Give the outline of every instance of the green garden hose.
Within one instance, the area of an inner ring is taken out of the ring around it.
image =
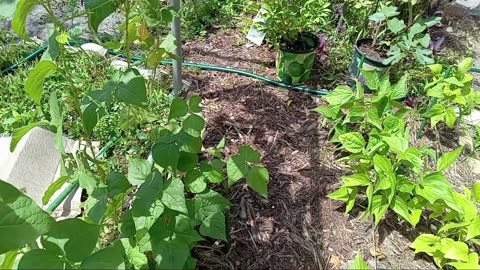
[[[78,177],[74,182],[70,183],[71,184],[59,194],[57,198],[55,198],[53,202],[47,207],[46,211],[50,213],[56,210],[56,209],[70,194],[79,184],[79,182]],[[97,153],[96,157],[99,158],[103,157],[103,156],[107,150],[108,151],[113,144],[118,140],[118,136],[114,135],[113,135],[100,151]],[[89,162],[90,166],[93,165],[91,164],[93,163]]]

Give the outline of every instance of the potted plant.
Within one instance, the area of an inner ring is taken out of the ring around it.
[[[411,24],[405,24],[405,22],[397,17],[400,13],[395,6],[386,6],[381,4],[379,11],[369,16],[369,19],[373,25],[373,32],[372,37],[358,39],[355,45],[353,59],[349,69],[350,72],[353,77],[359,76],[359,68],[376,71],[382,74],[385,69],[406,59],[415,61],[421,64],[430,64],[434,62],[431,56],[432,52],[430,48],[430,36],[426,30],[440,21],[440,17],[433,17],[425,20],[421,19]]]
[[[264,23],[260,28],[265,34],[266,39],[273,44],[277,52],[276,63],[277,75],[280,80],[287,83],[296,83],[308,81],[310,75],[319,45],[319,38],[314,33],[318,33],[326,22],[330,14],[330,3],[326,0],[267,0],[262,2]]]

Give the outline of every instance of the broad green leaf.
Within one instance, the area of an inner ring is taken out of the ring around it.
[[[100,118],[98,112],[98,106],[94,103],[93,102],[83,108],[81,117],[83,125],[88,135],[92,133]]]
[[[432,256],[435,250],[434,246],[438,243],[440,242],[441,238],[437,236],[430,234],[420,234],[422,235],[418,236],[410,246],[411,248],[415,249],[415,254],[417,253],[424,252],[431,256]]]
[[[130,242],[131,240],[127,238],[122,238],[120,240],[125,250],[126,257],[128,258],[130,262],[134,267],[134,269],[148,269],[148,259],[146,255],[140,251],[138,246],[132,246]]]
[[[453,151],[445,153],[439,158],[437,165],[437,171],[441,171],[446,169],[452,165],[456,160],[463,150],[463,146],[460,146],[460,147]]]
[[[212,190],[207,190],[202,193],[196,195],[195,205],[196,211],[197,209],[196,215],[198,215],[196,218],[201,221],[205,220],[209,216],[214,214],[218,212],[222,212],[225,208],[231,205],[230,202],[218,193]]]
[[[428,96],[432,97],[443,98],[444,97],[444,93],[445,83],[439,83],[437,84],[429,89],[428,88],[427,95]]]
[[[48,60],[55,61],[58,57],[60,53],[60,50],[58,42],[56,39],[58,32],[54,29],[49,29],[48,32],[49,32],[48,45],[47,49],[43,54],[41,58],[41,60]]]
[[[341,107],[337,105],[335,106],[319,106],[313,110],[321,114],[327,118],[332,119],[336,119],[340,111]]]
[[[223,149],[225,147],[226,143],[226,139],[227,138],[223,137],[222,138],[218,144],[217,143],[216,149]]]
[[[164,49],[171,54],[175,54],[176,44],[176,40],[175,36],[171,33],[169,33],[164,39],[160,45],[161,46],[159,47]]]
[[[182,124],[183,130],[188,134],[194,137],[200,137],[201,133],[205,126],[205,122],[203,118],[195,114],[192,114],[185,119]]]
[[[416,226],[420,219],[421,213],[421,209],[416,209],[412,210],[417,214],[413,216],[410,212],[406,202],[399,196],[395,196],[390,206],[393,211],[394,211],[402,217],[407,221],[413,226]]]
[[[54,221],[47,212],[43,211],[35,202],[10,184],[0,180],[0,250],[0,254],[21,248],[27,243],[36,240],[41,235],[49,231]]]
[[[367,121],[374,126],[381,130],[382,128],[382,122],[379,116],[379,113],[376,107],[370,107],[366,112]]]
[[[376,154],[373,158],[373,160],[374,166],[376,171],[379,172],[391,173],[393,170],[393,168],[390,160],[387,158]]]
[[[192,169],[197,165],[198,161],[198,155],[194,153],[190,153],[182,151],[180,151],[179,155],[178,166],[178,170],[185,172],[186,172]]]
[[[378,90],[380,83],[380,79],[378,75],[376,70],[371,70],[361,69],[361,74],[362,74],[367,85],[369,89],[374,90]]]
[[[243,157],[239,155],[235,155],[230,157],[227,161],[227,165],[228,185],[229,187],[239,180],[240,179],[247,176],[249,169],[249,167],[247,163]]]
[[[465,85],[455,77],[452,77],[445,79],[445,82],[455,85],[459,87],[464,87]]]
[[[252,166],[254,167],[251,167],[246,177],[246,179],[248,186],[261,195],[266,198],[268,197],[268,188],[269,174],[267,169],[263,167],[256,166]]]
[[[189,246],[185,243],[175,239],[169,240],[152,241],[152,246],[154,258],[156,263],[157,263],[158,269],[182,269],[185,264],[190,256],[190,250]]]
[[[130,185],[130,184],[126,176],[120,172],[114,171],[107,176],[106,180],[107,184],[108,196],[110,198],[114,198],[116,195],[124,193],[129,189]]]
[[[41,60],[29,73],[27,79],[25,83],[25,90],[28,95],[38,104],[40,104],[44,81],[47,75],[56,69],[57,67],[55,63],[49,60]]]
[[[466,57],[468,58],[463,59],[458,65],[457,71],[460,76],[462,76],[470,70],[473,66],[473,59],[470,57]]]
[[[180,98],[181,97],[177,97],[173,99],[171,104],[170,111],[168,119],[172,119],[181,117],[185,116],[188,112],[188,106],[184,99]]]
[[[157,203],[158,198],[159,198],[164,187],[164,183],[163,178],[159,171],[155,170],[148,176],[143,184],[139,188],[132,206],[132,215],[137,231],[137,237],[139,232],[139,230],[145,228],[149,229],[150,227],[161,214],[163,213],[164,209],[163,205]]]
[[[3,0],[5,1],[0,1],[0,16],[2,17],[6,17],[6,18],[10,17],[15,13],[16,7],[17,4],[19,0]]]
[[[91,221],[97,224],[101,224],[104,218],[105,213],[107,209],[107,204],[108,192],[106,187],[102,184],[102,188],[95,188],[93,191],[89,193],[89,197],[87,199],[84,203],[84,209]]]
[[[455,241],[450,244],[448,249],[444,256],[445,258],[455,260],[467,262],[468,258],[469,248],[466,243],[458,241]]]
[[[330,92],[324,97],[331,106],[340,105],[342,105],[346,103],[352,99],[354,95],[352,89],[346,86],[339,86],[334,89],[334,90]]]
[[[408,145],[409,143],[407,138],[406,138],[395,136],[382,136],[382,140],[386,142],[392,150],[393,151],[397,153],[406,153],[404,152],[408,149]]]
[[[124,2],[124,0],[85,0],[84,5],[85,9],[89,12],[89,24],[96,33],[100,24],[103,20],[116,11],[120,4]]]
[[[415,187],[415,192],[420,196],[424,198],[433,204],[438,200],[443,200],[453,202],[452,192],[452,188],[450,184],[446,178],[445,178],[441,172],[437,172],[428,175],[424,177],[423,181]]]
[[[421,47],[417,47],[414,54],[416,59],[422,64],[433,64],[434,62],[434,60],[430,57],[428,56],[432,54],[432,51],[429,49],[422,49]]]
[[[476,202],[480,202],[480,182],[477,182],[473,184],[472,189],[473,196]]]
[[[406,97],[408,94],[407,81],[408,77],[409,76],[405,75],[392,87],[392,93],[391,91],[390,97],[393,99],[400,99]]]
[[[121,244],[117,242],[112,246],[107,247],[96,252],[91,255],[81,262],[81,269],[126,269],[126,265],[124,259],[124,254],[125,252]]]
[[[123,102],[141,107],[146,108],[148,102],[146,94],[146,89],[145,80],[136,69],[130,68],[125,71],[122,75],[118,84],[115,92],[115,96],[118,100]]]
[[[50,124],[57,127],[62,124],[63,120],[63,112],[56,95],[53,91],[50,95],[49,104],[49,110],[51,118]]]
[[[344,176],[341,177],[343,181],[343,186],[346,187],[369,186],[368,185],[371,183],[369,178],[366,174],[361,173],[357,173],[353,174]]]
[[[161,199],[162,203],[168,208],[182,213],[187,214],[186,202],[185,199],[184,184],[179,178],[173,178],[169,181],[165,181],[164,186],[163,195]]]
[[[201,163],[200,161],[200,169],[205,179],[212,183],[221,183],[224,179],[225,177],[222,171],[225,164],[221,165],[220,169],[215,168],[207,162],[206,161],[202,161]],[[212,160],[212,164],[214,164],[216,160]],[[222,161],[219,162],[223,163]]]
[[[198,169],[194,169],[187,172],[184,178],[185,185],[190,192],[196,193],[200,193],[204,191],[206,189],[207,183],[205,178],[201,171],[197,170]]]
[[[51,184],[50,185],[43,195],[42,200],[43,205],[47,205],[49,201],[56,191],[57,191],[71,178],[68,176],[60,176],[56,181]]]
[[[122,216],[119,220],[118,223],[118,228],[122,235],[126,237],[131,237],[135,236],[136,230],[135,225],[132,214],[132,209],[128,209]]]
[[[131,185],[139,185],[143,183],[148,175],[150,175],[152,169],[152,165],[147,161],[149,160],[137,159],[131,159],[130,161],[129,159],[128,172],[128,181],[129,181]]]
[[[359,153],[363,151],[365,147],[366,143],[361,133],[357,132],[349,132],[351,133],[346,133],[339,136],[339,139],[342,144],[343,148],[352,153]]]
[[[225,217],[223,213],[221,212],[216,212],[205,218],[201,224],[200,228],[200,232],[202,235],[210,237],[216,239],[227,241],[226,236],[226,232]]]
[[[455,111],[453,107],[447,107],[445,110],[445,122],[447,126],[447,127],[452,128],[454,127],[456,120],[456,115]]]
[[[50,251],[41,249],[34,249],[29,251],[24,255],[23,255],[18,264],[18,269],[64,269],[65,267],[64,259],[63,259],[56,254]]]
[[[467,235],[465,239],[465,240],[469,240],[476,237],[480,235],[480,218],[476,217],[473,222],[468,226],[467,231]]]
[[[175,172],[177,168],[180,155],[180,150],[177,145],[172,143],[170,144],[158,142],[158,143],[154,144],[152,148],[152,155],[155,162],[163,168]]]
[[[401,31],[406,28],[404,21],[397,18],[393,18],[387,21],[387,26],[389,30],[395,34],[400,32]]]
[[[358,252],[354,259],[352,263],[348,265],[348,270],[369,270],[371,269],[368,264],[364,261],[363,257],[362,257],[360,252]]]
[[[243,145],[244,146],[240,146],[238,151],[241,156],[243,157],[243,159],[249,162],[256,163],[260,162],[261,157],[260,153],[249,146]]]
[[[178,137],[177,141],[176,141],[179,147],[180,147],[179,150],[191,153],[201,153],[203,145],[201,137],[195,137],[188,134],[182,130],[178,133]]]
[[[35,5],[39,4],[42,2],[39,0],[20,0],[17,4],[16,8],[12,21],[12,29],[22,38],[26,40],[30,39],[27,34],[25,26],[27,17]]]
[[[99,236],[100,226],[87,223],[80,219],[72,218],[56,222],[48,233],[42,236],[41,241],[44,248],[51,252],[55,252],[59,255],[66,256],[67,259],[73,262],[80,262],[92,253],[96,245]]]
[[[447,264],[454,267],[456,269],[480,269],[480,264],[476,263],[472,263],[454,262],[448,262]]]
[[[369,16],[369,20],[373,21],[378,22],[382,21],[386,19],[385,14],[384,14],[381,12],[377,12]]]
[[[442,69],[443,68],[441,64],[431,64],[433,65],[428,65],[428,67],[431,71],[433,76],[434,75],[439,75],[441,73]]]
[[[195,113],[200,113],[202,110],[200,106],[201,101],[201,97],[198,95],[194,95],[190,97],[189,102],[189,106],[191,111]]]

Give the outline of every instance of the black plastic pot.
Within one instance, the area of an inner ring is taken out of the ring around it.
[[[376,70],[379,74],[383,74],[384,70],[391,66],[389,65],[385,65],[380,61],[372,58],[368,56],[360,50],[360,45],[367,42],[370,42],[374,39],[368,38],[358,39],[354,48],[354,52],[352,62],[349,67],[349,71],[352,77],[356,79],[358,75],[359,80],[363,82],[362,77],[359,71],[361,69],[372,70]],[[363,57],[363,63],[361,62]]]
[[[310,75],[320,42],[318,37],[311,33],[302,33],[301,35],[305,41],[313,45],[310,49],[304,50],[294,50],[281,46],[277,52],[276,67],[278,79],[286,83],[298,83],[307,81],[309,79]]]

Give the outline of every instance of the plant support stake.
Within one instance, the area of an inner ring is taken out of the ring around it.
[[[178,96],[182,91],[183,86],[182,85],[182,60],[181,37],[181,20],[180,16],[175,16],[173,19],[171,29],[172,34],[176,37],[176,46],[175,53],[178,59],[173,60],[173,95]],[[177,12],[180,11],[180,0],[170,0],[170,4]]]

